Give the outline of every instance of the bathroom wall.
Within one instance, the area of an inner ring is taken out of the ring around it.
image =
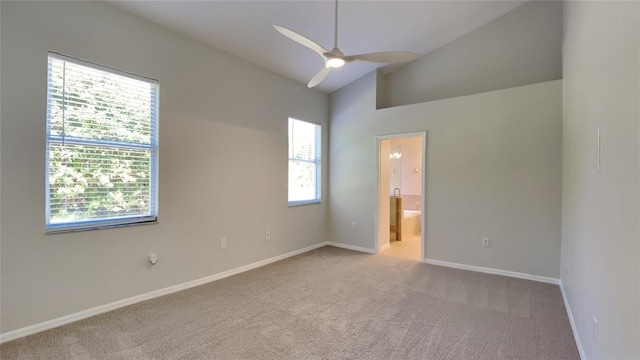
[[[391,180],[390,185],[390,194],[393,195],[396,187],[400,189],[404,202],[404,209],[420,210],[422,207],[422,188],[421,179],[424,166],[422,154],[422,138],[418,137],[410,137],[408,138],[397,138],[391,140],[391,150],[401,148],[402,157],[399,159],[391,159],[390,176]]]

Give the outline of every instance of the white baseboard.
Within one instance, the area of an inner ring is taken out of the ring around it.
[[[322,242],[301,249],[233,269],[191,281],[161,289],[142,294],[82,311],[47,321],[15,330],[0,334],[0,344],[77,321],[130,305],[201,285],[257,268],[328,245],[330,245],[326,242]]]
[[[324,244],[331,246],[347,249],[362,252],[374,254],[376,253],[376,250],[374,249],[367,248],[350,245],[341,243],[333,242],[327,242]]]
[[[559,279],[530,274],[511,271],[499,269],[476,266],[431,259],[427,258],[424,262],[428,264],[460,269],[492,274],[500,275],[517,278],[559,285]]]
[[[581,342],[578,332],[570,306],[568,300],[562,281],[560,279],[559,284],[564,304],[570,323],[574,338],[579,354],[581,360],[587,360],[587,358],[583,348]]]
[[[389,248],[390,248],[390,243],[385,243],[387,244],[383,244],[380,248],[380,251],[383,251]]]

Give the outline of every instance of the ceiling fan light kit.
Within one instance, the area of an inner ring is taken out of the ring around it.
[[[334,44],[334,48],[330,51],[311,40],[287,28],[275,24],[274,28],[283,35],[312,50],[321,56],[324,60],[325,64],[315,76],[309,81],[308,86],[310,88],[314,87],[320,83],[328,74],[330,70],[340,68],[349,62],[356,61],[363,61],[379,63],[399,63],[411,61],[417,58],[420,55],[409,52],[380,52],[346,56],[338,49],[338,7],[337,0],[335,0]]]
[[[345,65],[346,62],[343,59],[339,58],[328,58],[326,62],[326,66],[329,68],[339,68]]]

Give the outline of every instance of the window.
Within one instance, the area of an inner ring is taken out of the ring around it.
[[[48,63],[46,142],[46,232],[72,231],[153,222],[157,220],[158,127],[158,101],[159,87],[156,81],[49,52]]]
[[[289,118],[288,131],[289,144],[288,193],[288,203],[291,206],[320,202],[321,138],[321,129],[320,125]]]

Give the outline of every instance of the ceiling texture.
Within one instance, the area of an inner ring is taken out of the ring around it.
[[[273,24],[281,25],[311,39],[327,49],[333,48],[334,0],[309,1],[305,0],[291,1],[183,1],[113,0],[108,3],[222,50],[306,85],[325,63],[319,55],[282,35],[274,29]],[[467,33],[523,4],[525,0],[492,1],[488,0],[463,1],[455,0],[433,1],[375,1],[341,0],[338,4],[339,11],[338,28],[338,46],[347,55],[384,51],[408,51],[423,55],[462,36]],[[353,62],[332,73],[316,88],[329,94],[383,65],[363,62]],[[384,71],[392,71],[393,67],[387,66]]]

